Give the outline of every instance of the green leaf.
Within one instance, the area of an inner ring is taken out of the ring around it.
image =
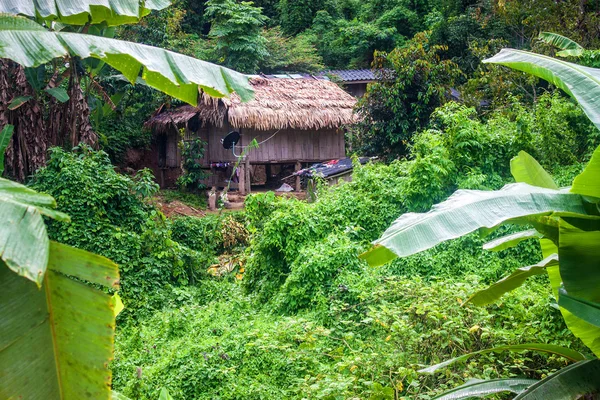
[[[25,68],[24,71],[27,81],[31,85],[35,92],[39,92],[43,88],[44,84],[45,66],[40,66],[35,68]]]
[[[41,285],[48,261],[49,253],[49,243],[42,215],[66,221],[69,217],[64,214],[51,209],[56,206],[54,199],[48,195],[36,192],[22,185],[12,181],[0,178],[0,226],[0,259],[13,271]]]
[[[575,98],[579,103],[586,114],[595,125],[600,129],[600,70],[579,65],[554,58],[525,51],[510,49],[503,49],[500,53],[483,62],[503,65],[513,69],[526,72],[548,81]]]
[[[483,249],[491,251],[497,252],[513,247],[517,245],[521,242],[533,238],[539,239],[544,236],[535,229],[530,229],[528,230],[522,231],[507,235],[488,242],[483,245]]]
[[[5,152],[10,142],[14,129],[14,125],[6,124],[0,133],[0,176],[4,171],[4,162]]]
[[[111,400],[130,400],[129,398],[113,390],[111,393]]]
[[[42,291],[31,282],[13,273],[5,265],[0,265],[0,371],[0,384],[3,398],[44,399],[80,399],[83,394],[90,399],[108,399],[110,395],[111,372],[108,366],[112,358],[115,322],[112,297],[86,283],[69,278],[61,273],[63,266],[55,263],[64,260],[69,260],[75,266],[82,251],[62,245],[52,247]],[[90,275],[89,269],[95,269],[96,265],[90,262],[94,257],[88,256],[73,271],[78,276]],[[117,267],[113,263],[110,274],[118,277]],[[105,266],[99,266],[105,272]]]
[[[600,145],[594,152],[592,157],[586,167],[574,180],[571,188],[571,192],[591,197],[600,198]]]
[[[49,88],[45,89],[45,92],[52,96],[58,101],[61,103],[65,103],[69,100],[69,96],[67,92],[64,88],[58,87],[54,87],[56,88]]]
[[[570,218],[565,220],[561,218],[559,226],[559,241],[558,252],[560,260],[560,274],[565,289],[572,296],[585,300],[598,303],[600,298],[600,221]]]
[[[9,104],[8,107],[9,110],[13,111],[17,109],[31,99],[32,99],[32,96],[20,96],[13,98]]]
[[[169,393],[167,389],[163,387],[160,392],[160,395],[159,400],[173,400],[173,398]]]
[[[600,303],[596,303],[588,301],[569,295],[565,289],[562,286],[559,290],[559,295],[558,302],[559,306],[568,310],[575,316],[595,326],[600,327]]]
[[[580,396],[600,390],[600,360],[591,360],[581,361],[566,367],[529,387],[526,391],[517,396],[514,400],[553,400],[576,399]]]
[[[564,51],[562,51],[557,53],[557,55],[562,57],[569,56],[579,56],[584,52],[584,48],[576,42],[564,36],[555,33],[547,32],[541,32],[538,39],[543,41]]]
[[[537,264],[520,268],[515,271],[510,275],[502,279],[485,289],[477,292],[466,301],[479,306],[483,306],[492,303],[501,298],[502,295],[517,288],[523,284],[528,277],[545,273],[547,267],[551,266],[558,265],[558,255],[554,254],[546,258]]]
[[[420,370],[417,372],[422,373],[431,374],[452,364],[465,361],[475,355],[490,353],[495,352],[497,353],[505,351],[523,352],[524,351],[535,351],[545,353],[554,354],[565,358],[571,361],[578,361],[585,360],[585,357],[580,353],[574,350],[560,346],[550,344],[538,343],[529,343],[525,344],[500,346],[494,348],[481,350],[476,352],[469,353]]]
[[[589,347],[596,356],[600,356],[600,328],[591,324],[580,318],[579,318],[563,307],[559,307],[560,311],[564,319],[567,326],[573,333],[577,337],[588,347]],[[548,274],[555,298],[558,300],[559,296],[559,289],[562,283],[559,267],[557,266],[547,267]],[[542,238],[542,242],[547,240]]]
[[[521,182],[536,186],[553,189],[559,189],[552,178],[534,158],[524,151],[520,151],[518,155],[512,159],[510,163],[511,173],[517,182]]]
[[[133,84],[140,73],[147,85],[188,103],[196,106],[200,89],[214,97],[228,96],[235,91],[243,101],[251,100],[253,93],[248,81],[248,77],[232,70],[173,52],[155,47],[113,39],[75,33],[51,32],[39,29],[34,22],[22,17],[0,16],[0,57],[8,58],[26,67],[32,67],[47,63],[56,58],[67,56],[77,56],[83,58],[94,58],[104,61],[120,72]]]
[[[444,241],[465,235],[483,227],[491,228],[509,220],[521,217],[536,215],[585,215],[586,211],[581,197],[562,190],[555,190],[536,187],[523,183],[509,184],[497,191],[458,190],[446,201],[435,206],[428,213],[407,213],[398,218],[374,244],[372,249],[360,256],[373,266],[383,265],[396,257],[405,257],[430,248]]]
[[[432,398],[439,400],[454,400],[467,399],[475,397],[483,397],[491,394],[504,392],[519,393],[523,392],[528,387],[538,382],[538,380],[514,378],[505,378],[503,379],[480,380],[476,379],[470,380],[463,385],[453,389],[439,396]]]
[[[0,2],[0,13],[18,14],[32,18],[39,18],[50,21],[60,21],[61,23],[74,25],[97,24],[104,22],[111,26],[129,23],[135,23],[152,10],[159,10],[168,6],[170,2],[166,0],[151,0],[147,1],[133,0],[46,0],[42,1],[36,0],[5,0]]]

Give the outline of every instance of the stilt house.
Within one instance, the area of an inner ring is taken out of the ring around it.
[[[200,99],[198,107],[184,106],[155,115],[146,124],[153,132],[154,141],[150,156],[155,159],[150,164],[162,187],[173,186],[178,176],[182,173],[180,141],[200,138],[206,143],[204,157],[196,161],[211,172],[207,186],[226,186],[228,178],[234,176],[232,188],[239,187],[241,192],[250,191],[252,185],[280,185],[282,176],[312,163],[345,157],[344,127],[356,121],[353,111],[356,99],[332,82],[312,77],[282,78],[253,77],[250,81],[255,93],[254,99],[243,104],[235,94],[229,99],[217,99],[205,95]],[[239,132],[241,139],[234,149],[238,156],[254,138],[259,144],[259,148],[250,150],[235,173],[230,168],[238,161],[234,151],[223,148],[222,139],[233,131]]]

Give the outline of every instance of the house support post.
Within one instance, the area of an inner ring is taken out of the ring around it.
[[[239,188],[239,193],[242,195],[246,195],[246,188],[247,190],[246,181],[246,163],[244,158],[239,164],[238,184]]]
[[[249,156],[246,156],[244,161],[245,163],[245,175],[246,191],[249,195],[251,192],[251,184],[250,163]]]
[[[296,192],[300,192],[301,190],[301,179],[299,175],[297,176],[296,177],[295,186],[295,190]],[[297,172],[301,170],[302,169],[302,165],[301,162],[297,161],[295,165],[295,172]]]

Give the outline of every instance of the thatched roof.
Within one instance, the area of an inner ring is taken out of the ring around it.
[[[228,99],[216,99],[204,94],[200,100],[198,107],[183,106],[173,110],[160,113],[149,120],[145,125],[159,132],[167,130],[171,124],[180,128],[197,115],[203,124],[208,122],[221,128],[226,118],[232,127],[258,130],[291,129],[307,130],[334,129],[355,122],[353,111],[356,99],[332,82],[313,78],[293,79],[267,79],[260,77],[254,77],[249,80],[256,94],[253,100],[243,103],[235,93]]]

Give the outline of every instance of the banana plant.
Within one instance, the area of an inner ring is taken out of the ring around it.
[[[99,287],[115,291],[119,286],[118,266],[106,258],[49,240],[43,220],[44,216],[68,222],[68,216],[55,210],[56,203],[52,197],[39,193],[12,181],[0,178],[0,398],[47,399],[78,399],[83,398],[110,399],[111,373],[108,366],[113,354],[115,318],[122,307],[119,296],[108,294]]]
[[[521,240],[539,238],[544,258],[540,263],[519,269],[490,287],[473,295],[468,301],[478,305],[484,305],[495,301],[505,293],[524,284],[529,276],[547,273],[561,312],[569,329],[587,345],[596,356],[600,355],[600,146],[582,173],[577,176],[570,188],[559,188],[546,171],[528,153],[522,152],[511,161],[511,171],[517,183],[508,185],[498,191],[459,190],[444,202],[435,206],[427,213],[408,213],[399,217],[362,257],[373,266],[381,265],[399,257],[405,257],[430,248],[438,244],[479,230],[483,234],[488,234],[502,224],[511,223],[535,228],[495,240],[485,245],[488,249],[497,251],[517,245]],[[495,63],[533,74],[549,81],[576,99],[592,122],[600,129],[600,70],[586,67],[553,58],[519,50],[505,49],[485,62]],[[519,399],[546,399],[575,398],[579,395],[600,390],[600,371],[597,360],[577,361],[572,369],[559,371],[520,394]],[[567,371],[573,383],[570,385],[562,378]],[[428,369],[435,370],[454,361],[450,361]],[[468,397],[469,389],[463,387],[464,398]],[[554,388],[557,382],[561,382],[559,390]]]
[[[109,66],[118,71],[132,84],[139,82],[195,106],[200,92],[216,97],[227,97],[236,92],[242,101],[251,100],[253,93],[246,76],[229,69],[163,49],[111,38],[115,26],[137,22],[152,10],[162,9],[170,4],[168,0],[50,0],[46,1],[30,0],[0,0],[0,79],[10,83],[0,95],[0,113],[5,113],[9,122],[16,126],[13,143],[20,140],[28,146],[14,146],[7,154],[7,173],[22,181],[44,165],[48,148],[55,145],[75,146],[81,142],[94,145],[97,139],[90,123],[89,93],[93,91],[112,109],[116,100],[111,98],[97,81],[96,76],[103,67]],[[105,106],[98,106],[91,112],[96,120],[110,112]],[[40,101],[44,92],[51,96],[50,101]]]

